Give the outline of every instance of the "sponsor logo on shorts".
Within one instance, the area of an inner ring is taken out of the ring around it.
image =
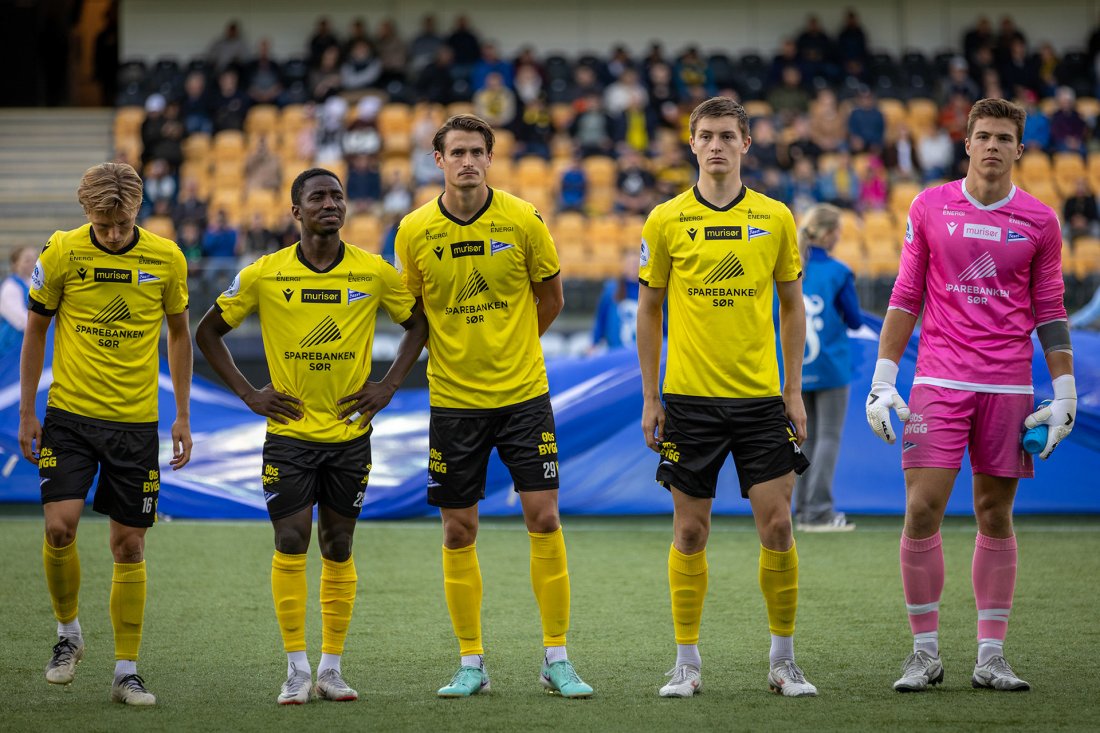
[[[679,463],[680,453],[677,445],[670,441],[665,441],[660,444],[660,456],[666,461],[673,463]]]
[[[741,240],[743,235],[743,231],[741,226],[717,226],[713,227],[704,227],[705,240]]]
[[[744,275],[745,271],[743,265],[733,253],[729,252],[710,270],[704,279],[704,284],[711,284]]]
[[[903,441],[903,453],[907,452],[913,448],[917,447],[916,443],[909,441]]]
[[[1000,227],[971,223],[966,223],[964,227],[964,237],[989,241],[1001,241],[1002,231]]]
[[[482,239],[475,241],[452,242],[450,246],[452,257],[456,258],[463,257],[481,255],[485,255],[485,243]]]
[[[264,488],[263,492],[265,503],[270,504],[273,500],[279,496],[279,492],[271,491]]]
[[[111,268],[94,268],[94,274],[93,278],[95,282],[130,283],[133,281],[133,272],[127,269]]]
[[[442,474],[447,474],[447,463],[444,461],[442,453],[438,449],[430,448],[429,457],[429,473]],[[429,476],[429,488],[432,488],[434,479]],[[438,487],[442,485],[435,481],[434,486]]]
[[[270,464],[264,464],[262,471],[262,484],[266,486],[280,482],[279,468]],[[269,501],[279,494],[276,492],[272,492],[270,497],[267,496],[269,492],[265,487],[265,499]]]
[[[342,299],[342,294],[340,290],[330,289],[301,289],[301,303],[326,304],[340,303]]]
[[[38,469],[49,468],[56,468],[58,459],[51,448],[44,447],[39,451]]]

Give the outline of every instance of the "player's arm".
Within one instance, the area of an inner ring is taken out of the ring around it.
[[[664,441],[665,413],[661,400],[659,385],[660,359],[663,339],[663,307],[667,289],[652,287],[643,284],[639,286],[639,294],[636,329],[636,342],[642,381],[643,399],[642,429],[647,446],[656,452],[660,452],[660,444]]]
[[[789,281],[776,281],[776,289],[779,300],[780,338],[783,353],[784,383],[782,396],[787,415],[795,430],[796,441],[800,446],[807,438],[807,418],[802,396],[802,358],[805,346],[805,306],[802,293],[802,278]]]
[[[20,398],[18,440],[22,454],[29,461],[37,465],[38,461],[38,451],[41,447],[42,433],[41,425],[36,413],[36,402],[38,387],[43,370],[46,338],[51,318],[33,311],[28,311],[20,362]]]
[[[562,310],[564,305],[564,297],[560,275],[556,275],[547,280],[532,283],[532,288],[536,301],[538,325],[538,330],[540,337],[544,334]]]
[[[302,417],[301,400],[293,396],[277,392],[270,383],[257,390],[238,369],[224,341],[224,337],[232,328],[224,319],[215,305],[205,314],[196,331],[195,341],[208,362],[227,386],[256,414],[272,419],[282,424],[288,424],[290,420],[297,420]]]
[[[338,401],[344,408],[337,417],[350,423],[359,420],[364,428],[368,425],[376,414],[388,405],[393,395],[403,382],[419,357],[427,341],[428,335],[428,323],[423,311],[422,301],[418,298],[409,318],[400,325],[406,330],[399,343],[395,358],[386,374],[380,382],[366,382],[362,389]]]
[[[188,310],[179,313],[166,315],[168,331],[167,338],[168,365],[172,381],[176,408],[176,416],[171,428],[173,451],[173,456],[169,463],[175,471],[189,463],[192,447],[192,440],[190,426],[190,394],[193,370],[193,350],[189,325]]]

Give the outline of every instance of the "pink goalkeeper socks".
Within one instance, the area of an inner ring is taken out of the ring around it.
[[[1015,536],[1004,538],[991,538],[979,533],[976,538],[972,569],[972,580],[978,615],[977,630],[979,648],[978,663],[983,665],[993,656],[1003,655],[1003,646],[1014,593],[1018,556]]]
[[[938,532],[929,538],[915,540],[902,534],[900,546],[900,561],[903,587],[910,624],[914,637],[914,651],[924,651],[933,656],[938,656],[938,617],[939,605],[944,585],[944,561],[941,536]]]

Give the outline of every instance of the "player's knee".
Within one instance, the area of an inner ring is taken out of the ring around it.
[[[709,535],[709,525],[701,521],[680,522],[675,531],[675,547],[684,554],[695,554],[705,549]]]
[[[309,539],[309,533],[304,533],[297,527],[281,526],[275,529],[275,544],[276,548],[280,553],[293,555],[306,553],[308,549]]]
[[[45,532],[46,542],[52,547],[57,548],[66,547],[76,540],[76,527],[69,524],[61,520],[55,519],[46,521]]]
[[[334,562],[346,562],[351,556],[353,535],[345,532],[340,532],[324,538],[321,549],[323,557]]]
[[[789,548],[793,537],[791,520],[788,512],[768,517],[759,525],[759,533],[763,544],[770,549],[774,549],[778,551],[784,551]]]
[[[137,563],[143,561],[144,541],[143,536],[126,534],[112,539],[111,544],[111,548],[115,563]]]
[[[557,508],[553,506],[548,506],[531,513],[525,513],[525,522],[529,532],[538,533],[550,533],[556,531],[560,525],[560,521]]]
[[[456,519],[444,521],[444,542],[445,546],[451,549],[457,549],[470,546],[476,541],[477,533],[477,523],[462,521]]]

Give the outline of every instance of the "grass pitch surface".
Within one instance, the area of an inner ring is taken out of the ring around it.
[[[570,701],[546,695],[537,683],[542,639],[528,572],[528,543],[520,518],[483,521],[478,547],[485,588],[483,619],[492,692],[463,700],[438,700],[433,692],[449,680],[459,661],[442,595],[439,525],[434,521],[360,523],[354,548],[360,589],[343,663],[345,677],[362,695],[358,702],[285,707],[274,704],[286,668],[270,595],[271,528],[265,523],[164,522],[147,535],[149,588],[140,672],[159,699],[155,709],[129,709],[107,701],[114,660],[107,603],[111,572],[106,521],[91,515],[83,519],[78,536],[83,575],[80,615],[88,650],[71,687],[49,686],[42,673],[56,636],[42,571],[40,515],[0,516],[3,592],[0,596],[0,728],[7,731],[312,730],[593,731],[830,730],[1100,730],[1100,636],[1095,621],[1100,573],[1100,518],[1022,518],[1017,525],[1022,558],[1006,653],[1017,672],[1034,686],[1029,694],[972,690],[969,679],[975,656],[975,609],[969,581],[974,522],[950,519],[943,530],[948,577],[941,609],[941,641],[946,683],[923,694],[899,695],[890,688],[911,645],[898,568],[899,518],[860,518],[852,535],[799,535],[800,593],[796,647],[797,659],[820,692],[818,698],[784,699],[766,692],[768,636],[763,602],[757,584],[758,541],[748,518],[716,518],[708,550],[710,582],[702,629],[704,693],[691,700],[661,699],[656,694],[674,660],[666,561],[671,535],[670,518],[565,518],[574,606],[568,648],[579,672],[597,690],[594,699]],[[310,552],[308,638],[314,670],[320,655],[319,554]]]

